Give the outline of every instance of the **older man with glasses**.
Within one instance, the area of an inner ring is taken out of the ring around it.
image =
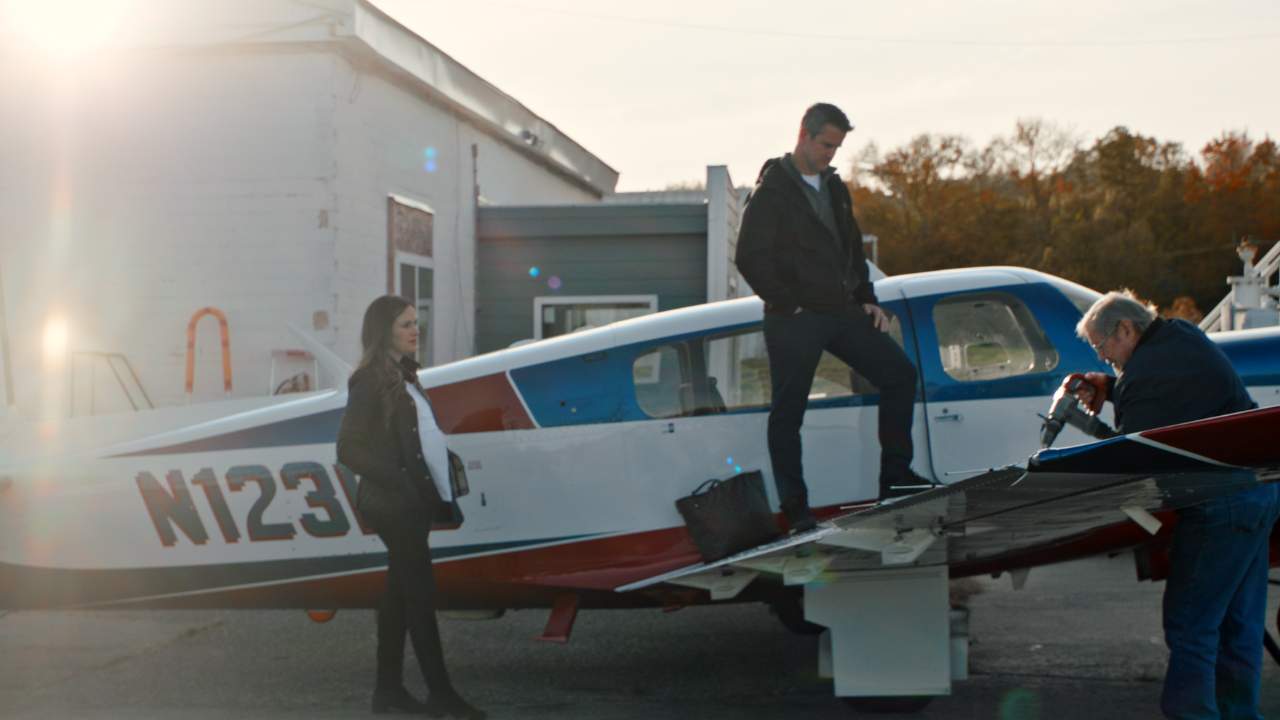
[[[1280,509],[1277,487],[1269,483],[1180,510],[1170,549],[1170,568],[1163,601],[1163,625],[1170,656],[1161,698],[1161,708],[1168,718],[1262,718],[1258,711],[1269,564],[1269,536]],[[1077,332],[1118,374],[1090,373],[1075,394],[1096,413],[1108,398],[1114,403],[1118,432],[1129,433],[1256,408],[1226,354],[1198,328],[1182,320],[1161,319],[1128,291],[1108,293],[1092,305],[1077,325]]]

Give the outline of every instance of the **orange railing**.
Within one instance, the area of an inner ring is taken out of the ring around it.
[[[194,386],[195,348],[195,336],[197,324],[201,318],[207,315],[213,315],[219,322],[224,385],[225,395],[230,396],[232,389],[232,377],[229,340],[229,328],[225,313],[213,307],[204,307],[194,313],[188,324],[185,383],[185,390],[187,397],[187,403],[191,402]]]

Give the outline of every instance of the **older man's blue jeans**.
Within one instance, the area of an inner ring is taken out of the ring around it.
[[[1181,510],[1173,535],[1168,576],[1163,603],[1163,623],[1170,656],[1160,704],[1167,718],[1240,720],[1261,718],[1258,709],[1268,578],[1270,532],[1280,510],[1280,499],[1276,485],[1263,485]]]

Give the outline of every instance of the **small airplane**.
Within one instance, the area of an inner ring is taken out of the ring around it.
[[[877,504],[877,390],[833,357],[820,363],[803,429],[804,462],[819,528],[704,564],[673,504],[706,480],[759,469],[776,510],[765,438],[770,393],[760,300],[750,297],[663,312],[429,368],[420,377],[450,450],[463,461],[472,493],[460,499],[466,522],[431,538],[443,609],[495,617],[510,608],[552,608],[543,638],[567,642],[578,608],[665,607],[730,601],[768,603],[788,628],[824,632],[819,665],[846,700],[899,700],[898,708],[920,707],[966,674],[963,657],[952,657],[948,579],[1008,572],[1019,586],[1030,567],[1133,550],[1141,579],[1162,579],[1173,510],[1280,475],[1280,327],[1215,334],[1261,409],[1097,442],[1067,426],[1056,449],[1040,450],[1041,413],[1067,373],[1106,369],[1073,327],[1098,292],[1027,268],[986,267],[893,276],[875,283],[894,336],[921,372],[913,426],[917,472],[939,485],[896,502]],[[334,442],[346,397],[338,390],[291,396],[265,407],[228,414],[216,403],[49,423],[0,418],[0,608],[301,608],[324,620],[336,609],[373,607],[384,585],[385,550],[353,508],[358,478],[336,462]]]

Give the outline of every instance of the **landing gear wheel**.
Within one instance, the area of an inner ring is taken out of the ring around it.
[[[807,621],[804,616],[802,595],[797,593],[775,601],[771,603],[771,610],[788,630],[798,635],[809,636],[820,635],[826,628],[821,625]]]
[[[853,710],[860,713],[913,713],[921,711],[932,702],[934,696],[887,696],[885,697],[846,697],[841,699]]]

